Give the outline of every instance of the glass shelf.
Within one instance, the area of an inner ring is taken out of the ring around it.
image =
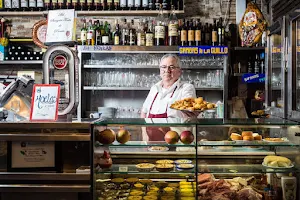
[[[204,126],[238,126],[243,125],[250,126],[252,125],[257,127],[258,126],[295,126],[299,124],[292,121],[281,119],[258,118],[254,119],[232,119],[228,120],[218,119],[195,119],[173,118],[147,118],[143,119],[139,118],[114,118],[112,119],[100,119],[94,122],[94,125],[104,126],[119,125],[135,125],[158,126],[191,126],[195,125]]]
[[[136,165],[115,164],[114,164],[113,165],[111,168],[111,169],[101,171],[101,168],[99,171],[96,169],[95,168],[95,173],[98,174],[112,174],[110,173],[119,174],[193,174],[195,173],[195,169],[187,170],[184,171],[178,170],[175,168],[168,172],[162,172],[155,170],[155,169],[149,172],[142,172],[137,170]]]
[[[178,143],[176,144],[168,144],[164,141],[155,141],[151,142],[141,141],[129,141],[125,144],[121,144],[117,142],[115,142],[109,145],[103,145],[104,146],[111,146],[120,148],[133,147],[145,147],[154,146],[177,147],[195,147],[195,143],[187,144]],[[95,145],[97,147],[102,146],[102,144],[101,144],[97,142]]]
[[[240,164],[236,165],[234,164],[232,165],[198,165],[198,169],[199,173],[205,173],[224,174],[252,174],[271,173],[285,173],[298,172],[300,171],[299,169],[295,167],[291,168],[283,168],[277,169],[269,168],[265,167],[260,164]]]

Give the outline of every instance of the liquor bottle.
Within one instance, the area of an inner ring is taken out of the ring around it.
[[[28,10],[29,3],[28,0],[21,0],[21,10],[25,11]]]
[[[93,0],[87,0],[87,10],[93,10]]]
[[[160,10],[158,15],[155,21],[156,21],[155,28],[155,40],[154,42],[156,46],[160,46],[165,44],[165,19],[163,13],[162,6],[160,6]]]
[[[125,10],[126,9],[127,1],[125,0],[120,0],[120,6],[122,10]]]
[[[177,0],[170,0],[170,7],[173,6],[174,6],[175,10],[179,9],[178,8],[177,5],[178,7]]]
[[[178,10],[183,10],[184,9],[184,5],[182,4],[184,4],[183,1],[184,0],[177,0],[178,8]]]
[[[113,10],[114,8],[113,9],[114,4],[113,6],[113,1],[111,0],[107,0],[107,9],[109,10]]]
[[[107,10],[107,0],[101,0],[100,4],[101,2],[101,6],[102,10]]]
[[[102,36],[102,44],[105,45],[109,45],[109,33],[110,35],[109,31],[109,27],[107,23],[107,21],[104,27],[105,31],[103,35]]]
[[[123,20],[122,33],[122,37],[121,44],[124,45],[128,45],[129,43],[129,31],[126,19]]]
[[[114,6],[115,10],[119,10],[120,8],[120,0],[114,0]]]
[[[210,37],[211,33],[210,32],[208,23],[206,23],[205,26],[205,45],[211,45],[210,41]]]
[[[66,9],[72,9],[72,0],[66,0]]]
[[[64,9],[65,7],[64,0],[58,0],[58,8],[60,9]]]
[[[95,10],[101,10],[101,5],[100,7],[101,3],[100,5],[100,0],[94,0],[94,6]]]
[[[9,11],[10,10],[12,9],[12,0],[4,0],[4,6],[5,10]]]
[[[146,46],[153,46],[154,44],[154,38],[153,27],[153,23],[150,21],[149,20],[148,29],[146,33]]]
[[[78,0],[72,0],[72,8],[76,10],[79,10],[79,4]]]
[[[162,3],[163,9],[166,10],[170,8],[168,8],[168,4],[167,0],[163,0]]]
[[[175,8],[176,7],[172,6],[172,12],[169,18],[168,31],[169,46],[178,45],[178,21],[177,17],[175,13]]]
[[[217,29],[216,20],[214,20],[214,24],[212,28],[212,46],[217,46],[218,44],[218,33]]]
[[[198,19],[196,24],[195,31],[195,45],[198,46],[202,45],[201,41],[202,39],[202,28],[201,24],[200,19]]]
[[[190,22],[188,20],[188,46],[194,46],[195,44],[195,32],[193,24],[193,22],[191,19]]]
[[[18,0],[12,0],[12,9],[16,11],[20,10],[20,1]],[[42,7],[43,9],[43,6]]]
[[[44,0],[37,0],[37,9],[38,11],[42,11],[44,7]]]
[[[249,73],[253,73],[252,62],[252,57],[249,56],[247,64],[247,72]]]
[[[185,20],[183,20],[183,23],[181,28],[180,37],[180,45],[182,46],[186,46],[187,44],[187,28],[185,22]]]
[[[261,63],[260,69],[260,73],[264,74],[265,72],[265,67],[264,60],[265,56],[264,53],[261,53],[260,59],[261,59],[260,65]]]
[[[86,10],[86,0],[79,0],[80,11],[81,10]],[[52,1],[53,1],[54,0],[52,0]]]
[[[134,7],[137,9],[135,10],[140,10],[141,8],[141,0],[134,0]]]
[[[51,9],[54,10],[58,8],[58,0],[51,0]]]
[[[213,25],[211,24],[209,24],[209,30],[208,28],[209,32],[209,45],[212,45],[212,33]]]
[[[92,20],[89,20],[87,32],[87,45],[94,45],[93,34],[94,31],[92,27]]]
[[[154,8],[154,2],[153,1],[155,0],[148,0],[149,10],[153,10]]]
[[[86,25],[86,21],[84,18],[83,23],[83,27],[81,29],[81,45],[87,45],[87,30]]]
[[[36,0],[29,0],[29,8],[31,11],[35,11],[37,8],[37,4]]]
[[[146,38],[145,31],[144,31],[142,26],[142,22],[140,21],[138,26],[137,35],[137,46],[145,46],[146,40],[145,42]]]
[[[256,54],[254,64],[254,72],[255,74],[259,74],[260,72],[260,66],[261,68],[260,63],[260,59],[259,54]]]
[[[129,30],[129,45],[131,45],[132,46],[136,44],[136,38],[135,29],[133,28],[134,26],[134,20],[131,20],[131,24]]]
[[[102,43],[102,38],[101,33],[99,20],[96,20],[95,25],[95,44],[97,45],[101,45]]]
[[[127,7],[130,11],[133,7],[134,5],[134,0],[127,0]]]
[[[148,9],[149,8],[148,1],[149,0],[142,0],[142,6],[144,10]]]
[[[116,30],[114,34],[114,45],[120,45],[120,38],[121,34],[120,31],[119,24],[116,25]]]
[[[158,10],[160,9],[161,1],[162,0],[155,0],[155,9]]]
[[[224,42],[224,40],[225,30],[223,26],[223,23],[222,16],[219,20],[218,32],[218,36],[219,46],[225,45]]]

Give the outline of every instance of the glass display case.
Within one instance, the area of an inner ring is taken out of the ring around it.
[[[300,141],[298,137],[299,128],[296,122],[278,119],[240,119],[236,120],[208,119],[111,119],[96,121],[91,128],[91,152],[94,159],[91,168],[92,191],[94,200],[111,199],[192,199],[242,199],[243,195],[255,199],[286,199],[299,199],[299,194],[296,198],[296,194],[299,189],[297,183],[299,177],[300,157]],[[150,141],[146,138],[154,131],[157,135],[159,130],[164,133],[161,140]]]
[[[130,46],[78,46],[81,69],[81,100],[79,105],[78,118],[82,118],[89,117],[92,112],[101,112],[103,117],[130,118],[139,117],[142,105],[147,96],[151,87],[156,83],[161,80],[158,68],[160,60],[163,55],[168,53],[177,54],[179,53],[177,46],[146,47]],[[225,103],[227,92],[226,82],[227,56],[187,56],[181,57],[183,73],[181,77],[182,81],[192,83],[195,87],[197,96],[203,96],[208,102],[218,102]],[[217,117],[223,118],[224,114]],[[226,113],[226,109],[222,113]]]

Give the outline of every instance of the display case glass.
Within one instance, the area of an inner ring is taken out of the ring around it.
[[[282,196],[282,188],[277,183],[283,180],[282,176],[298,177],[300,164],[299,160],[300,142],[295,133],[299,131],[298,124],[292,121],[277,119],[235,119],[229,120],[213,119],[130,119],[107,119],[96,121],[92,126],[92,145],[91,149],[94,159],[91,172],[91,178],[93,183],[92,190],[95,199],[136,199],[163,199],[167,198],[178,199],[209,199],[225,197],[224,193],[220,195],[214,186],[219,184],[230,195],[229,199],[239,199],[244,190],[249,190],[261,197],[267,198],[271,191]],[[289,163],[278,166],[279,157],[272,158],[267,156],[280,156]],[[153,133],[160,135],[159,139],[151,139]]]

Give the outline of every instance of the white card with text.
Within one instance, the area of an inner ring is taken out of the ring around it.
[[[35,121],[56,121],[58,117],[58,106],[60,95],[60,85],[58,84],[35,84],[33,90],[32,96],[31,107],[30,120]]]
[[[47,34],[46,35],[46,43],[57,42],[70,42],[74,40],[73,36],[75,33],[75,10],[73,9],[67,9],[59,10],[61,9],[57,10],[50,10],[48,14]]]

